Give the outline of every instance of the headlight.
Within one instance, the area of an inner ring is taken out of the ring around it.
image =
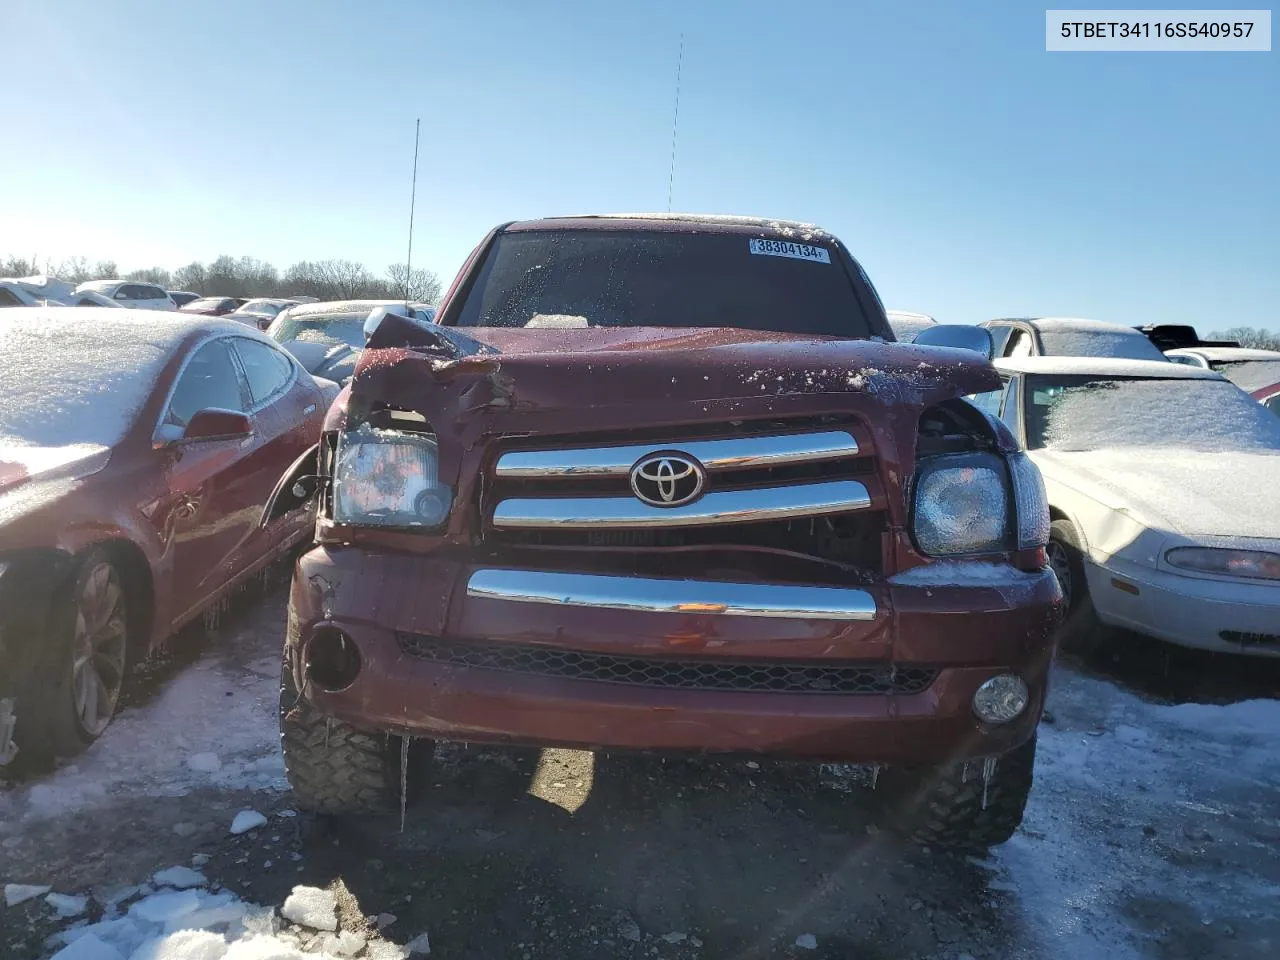
[[[444,524],[451,506],[452,490],[438,481],[438,447],[435,439],[428,435],[388,430],[374,430],[365,425],[356,431],[342,434],[339,440],[334,470],[334,521],[343,524],[373,526],[434,528]]]
[[[1017,545],[1019,549],[1033,549],[1045,546],[1048,542],[1050,530],[1050,518],[1045,487],[1039,470],[1026,454],[1018,453],[1009,457],[1008,462],[1013,484],[1017,523]]]
[[[1254,579],[1280,580],[1280,554],[1260,551],[1199,547],[1178,547],[1168,551],[1164,557],[1170,565],[1187,570],[1224,576]]]
[[[1004,462],[992,454],[959,454],[932,458],[922,463],[915,491],[914,524],[915,539],[922,552],[933,556],[998,552],[1009,548],[1009,489]]]

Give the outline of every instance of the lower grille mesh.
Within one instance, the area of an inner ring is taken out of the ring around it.
[[[1275,634],[1255,632],[1229,631],[1220,631],[1220,637],[1228,642],[1245,646],[1254,645],[1263,645],[1280,644],[1280,634]]]
[[[653,687],[712,690],[849,694],[913,694],[927,689],[937,677],[936,669],[849,665],[824,665],[766,662],[729,662],[698,660],[663,660],[530,646],[461,642],[398,632],[397,637],[401,650],[412,656],[441,663],[496,671]]]

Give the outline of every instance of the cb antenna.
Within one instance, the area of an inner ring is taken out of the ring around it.
[[[673,186],[675,166],[681,81],[683,54],[684,34],[682,30],[680,37],[675,88],[675,101],[673,121],[668,189],[668,197],[667,212],[670,213],[672,209]]]
[[[404,296],[406,307],[408,307],[410,296],[411,273],[414,221],[414,213],[416,198],[416,175],[418,162],[419,146],[420,118],[416,118],[415,123],[415,141],[411,193],[411,198],[405,278],[404,283]]]

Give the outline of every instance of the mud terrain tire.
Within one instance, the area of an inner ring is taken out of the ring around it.
[[[364,732],[342,721],[329,718],[298,693],[288,661],[283,664],[280,697],[280,738],[287,776],[299,807],[310,812],[335,815],[379,812],[389,809],[394,787],[398,782],[386,738],[381,734]]]
[[[1032,785],[1036,740],[1034,735],[1029,741],[999,758],[984,791],[983,761],[956,764],[937,768],[890,769],[881,774],[879,788],[885,791],[892,825],[899,833],[924,846],[967,852],[981,852],[1007,841],[1021,824],[1026,803]]]

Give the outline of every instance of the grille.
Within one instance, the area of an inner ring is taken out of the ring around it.
[[[402,650],[409,655],[445,664],[504,672],[650,687],[734,691],[851,694],[915,694],[927,689],[937,677],[936,669],[831,664],[825,665],[766,662],[732,662],[685,660],[664,660],[529,646],[448,641],[401,632],[396,636]]]
[[[1272,634],[1253,632],[1231,631],[1220,631],[1220,637],[1225,641],[1243,646],[1256,645],[1280,644],[1280,634]]]

